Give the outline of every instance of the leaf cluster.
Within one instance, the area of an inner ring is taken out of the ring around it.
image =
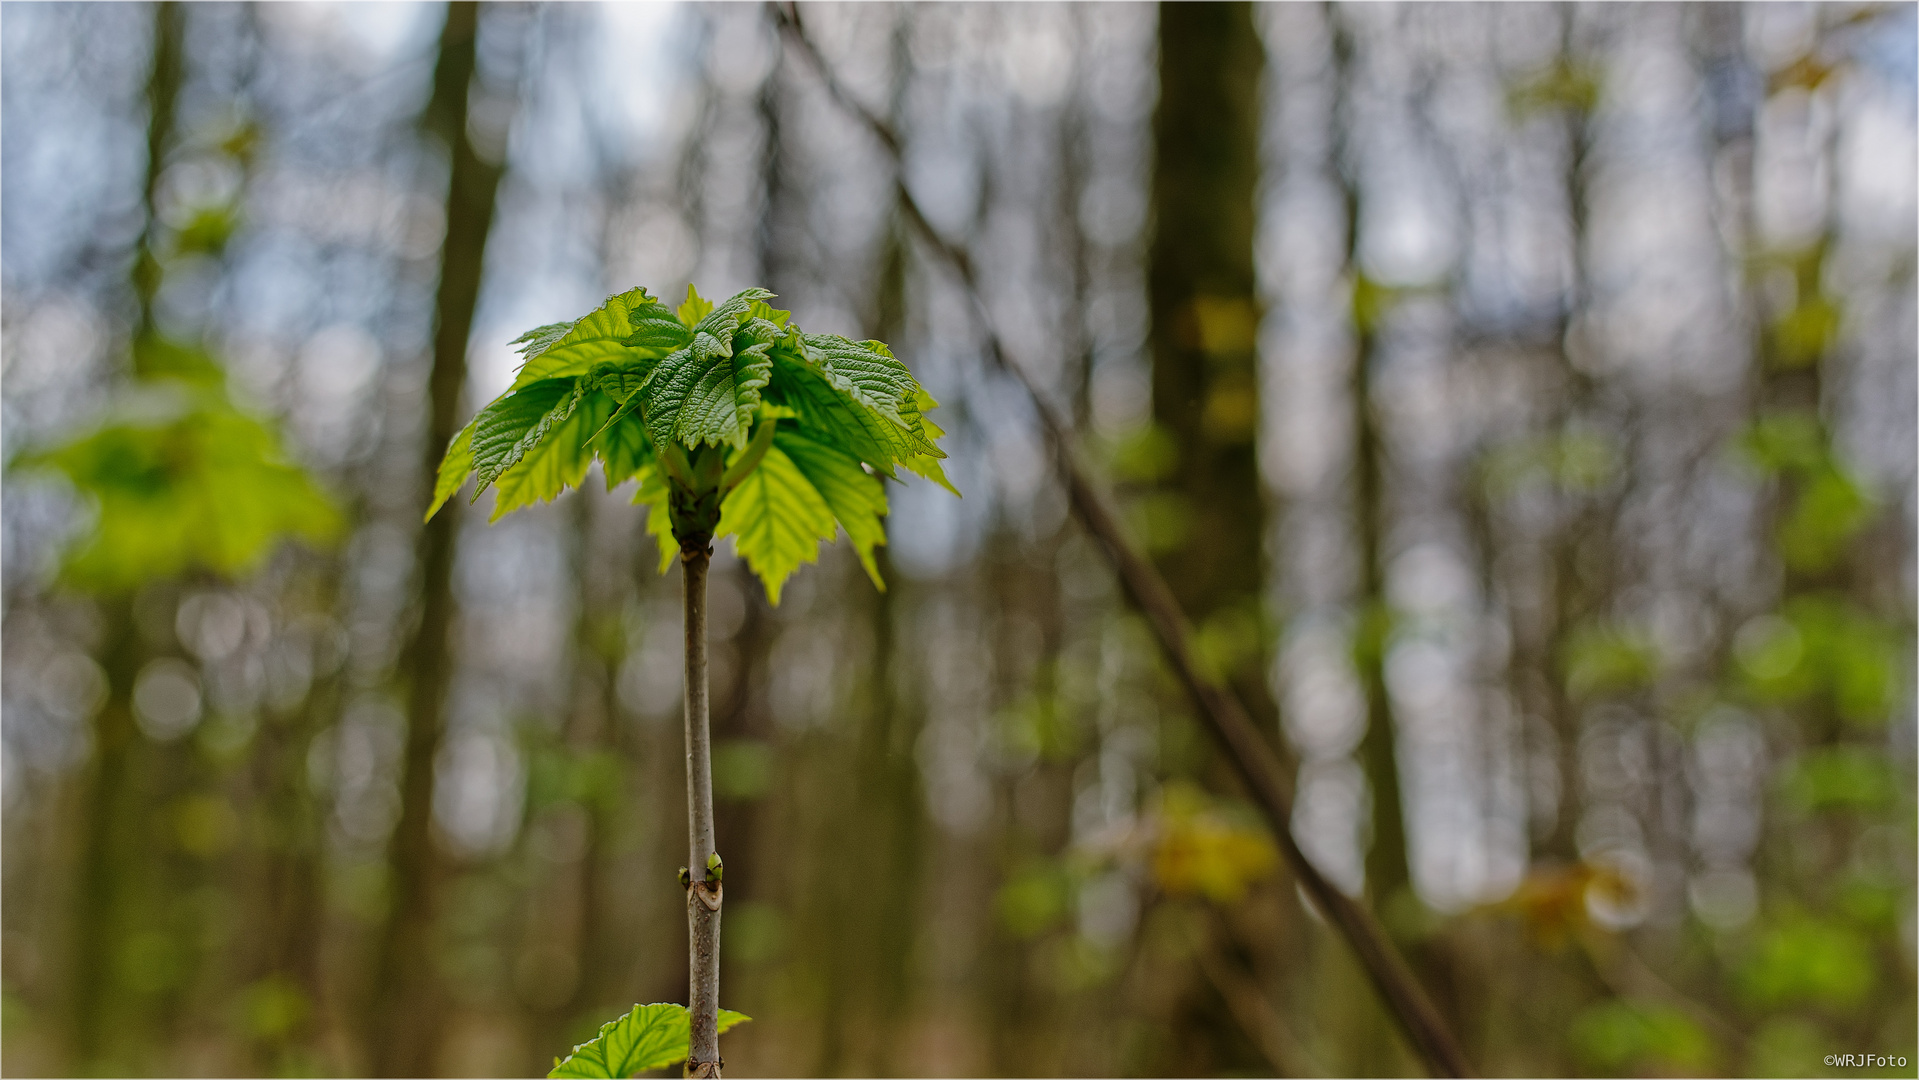
[[[255,568],[281,538],[294,535],[318,544],[335,539],[341,528],[341,514],[305,471],[286,459],[272,428],[235,408],[213,379],[172,377],[148,381],[122,397],[115,415],[96,429],[62,445],[20,456],[15,468],[62,474],[98,511],[91,537],[67,557],[62,572],[69,586],[104,593],[126,592],[146,581],[201,570],[235,577]],[[193,351],[175,347],[171,351],[217,373],[217,366]]]
[[[493,519],[581,484],[592,461],[599,460],[608,488],[636,480],[635,502],[649,506],[648,529],[661,543],[663,573],[677,551],[703,549],[714,537],[730,536],[777,604],[783,581],[843,528],[870,577],[882,588],[872,550],[886,540],[880,519],[888,510],[882,479],[896,479],[901,468],[952,488],[942,472],[941,431],[925,415],[937,405],[884,343],[804,333],[763,289],[749,289],[714,305],[689,287],[687,301],[671,310],[640,287],[618,294],[580,320],[537,327],[515,340],[525,360],[510,389],[481,410],[454,439],[441,466],[429,518],[473,475],[475,500],[489,485],[497,490]]]

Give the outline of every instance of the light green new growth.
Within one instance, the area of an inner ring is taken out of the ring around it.
[[[59,472],[98,509],[88,540],[69,553],[61,570],[68,585],[95,592],[125,593],[145,582],[200,570],[236,578],[256,569],[283,539],[296,536],[318,545],[335,540],[341,529],[340,513],[311,477],[285,456],[276,433],[264,423],[235,409],[218,386],[209,382],[170,378],[150,381],[125,394],[114,416],[99,428],[57,447],[21,455],[13,465],[23,470]]]
[[[630,1077],[641,1071],[663,1068],[683,1061],[689,1054],[690,1026],[688,1010],[675,1002],[634,1006],[629,1012],[603,1026],[593,1040],[577,1045],[565,1059],[556,1059],[548,1078],[583,1078],[587,1080],[607,1080]],[[723,1032],[752,1018],[723,1008],[718,1013],[717,1031]]]
[[[592,460],[599,459],[609,489],[630,479],[639,482],[635,502],[649,506],[648,529],[660,543],[663,573],[679,551],[729,535],[776,605],[785,580],[843,528],[874,584],[884,589],[872,551],[885,540],[886,495],[881,478],[896,479],[900,467],[954,490],[941,469],[940,430],[924,415],[937,405],[884,343],[803,333],[764,289],[748,289],[715,306],[689,287],[687,302],[671,310],[639,287],[613,297],[579,321],[538,327],[515,340],[526,360],[508,391],[483,409],[452,441],[440,470],[429,518],[474,475],[474,500],[490,485],[497,489],[494,518],[580,485]]]

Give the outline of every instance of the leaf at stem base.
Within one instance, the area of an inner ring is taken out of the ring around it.
[[[629,1012],[602,1026],[595,1038],[576,1046],[566,1058],[557,1060],[548,1078],[589,1078],[599,1080],[630,1077],[639,1072],[670,1066],[686,1059],[690,1043],[690,1020],[687,1008],[674,1002],[635,1005]],[[722,1033],[751,1018],[723,1008],[718,1013],[718,1031]]]

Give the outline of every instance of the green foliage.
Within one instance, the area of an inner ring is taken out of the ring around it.
[[[1196,662],[1200,670],[1217,682],[1225,684],[1237,673],[1255,669],[1272,636],[1262,627],[1259,608],[1255,604],[1241,603],[1214,612],[1199,622],[1194,631],[1192,642]],[[1390,626],[1390,616],[1382,610],[1379,629],[1381,639]]]
[[[251,1037],[268,1040],[285,1038],[306,1021],[312,1009],[306,995],[296,982],[283,976],[272,975],[250,984],[242,993],[239,1005],[244,1028]]]
[[[1176,490],[1163,489],[1145,492],[1128,504],[1129,527],[1132,535],[1139,536],[1147,554],[1164,555],[1178,550],[1187,542],[1195,515],[1192,500]]]
[[[1354,327],[1362,334],[1377,333],[1391,309],[1399,301],[1401,291],[1360,273],[1353,282],[1351,301],[1351,316]]]
[[[1155,423],[1145,423],[1115,440],[1105,449],[1109,471],[1116,482],[1151,484],[1169,479],[1176,471],[1179,459],[1178,441],[1167,426]]]
[[[1015,870],[994,896],[994,911],[1004,927],[1017,939],[1026,940],[1039,936],[1064,922],[1070,914],[1075,895],[1076,883],[1070,871],[1057,861],[1036,859]]]
[[[998,739],[1009,756],[1050,761],[1072,760],[1084,750],[1085,734],[1070,704],[1062,701],[1060,694],[1036,691],[1003,709],[995,716]]]
[[[1894,764],[1883,754],[1867,748],[1853,745],[1840,745],[1813,750],[1802,756],[1785,777],[1783,785],[1787,797],[1797,806],[1808,811],[1835,810],[1871,811],[1888,809],[1895,804],[1901,784]]]
[[[1508,105],[1514,117],[1523,118],[1541,111],[1567,110],[1582,114],[1590,113],[1597,107],[1602,89],[1602,74],[1590,66],[1562,59],[1533,78],[1513,86],[1508,92]]]
[[[772,787],[775,777],[776,756],[772,748],[763,741],[743,739],[717,742],[712,751],[713,784],[716,796],[724,799],[751,800],[765,795]]]
[[[1875,507],[1865,491],[1842,470],[1829,462],[1825,466],[1811,471],[1798,491],[1789,511],[1779,523],[1777,539],[1781,555],[1789,566],[1801,571],[1816,572],[1829,568],[1843,555],[1851,539],[1871,520]]]
[[[634,1006],[628,1013],[602,1026],[595,1038],[576,1046],[565,1059],[557,1059],[549,1078],[594,1078],[600,1080],[629,1077],[639,1072],[667,1067],[684,1060],[689,1053],[690,1025],[688,1010],[675,1002]],[[718,1013],[718,1030],[722,1033],[751,1018],[723,1008]]]
[[[1764,475],[1790,479],[1789,499],[1777,526],[1777,541],[1781,557],[1795,570],[1814,573],[1830,568],[1844,554],[1851,540],[1871,521],[1878,508],[1872,498],[1831,450],[1818,417],[1808,412],[1777,412],[1760,418],[1742,437],[1739,444],[1746,460]]]
[[[1697,1023],[1677,1009],[1651,1002],[1636,1002],[1614,999],[1589,1007],[1574,1020],[1569,1032],[1574,1049],[1581,1057],[1607,1074],[1620,1075],[1633,1071],[1688,1074],[1708,1071],[1713,1057],[1713,1043]]]
[[[622,759],[608,750],[581,751],[570,748],[554,739],[535,736],[527,739],[524,749],[527,762],[527,799],[529,811],[536,812],[558,804],[576,803],[604,812],[611,812],[620,802],[624,775]]]
[[[1781,1016],[1770,1019],[1761,1026],[1747,1045],[1743,1074],[1748,1076],[1794,1078],[1809,1075],[1812,1062],[1818,1061],[1842,1042],[1821,1031],[1818,1026],[1803,1018],[1794,1016]]]
[[[1824,697],[1841,718],[1861,726],[1884,723],[1899,695],[1902,636],[1896,628],[1838,596],[1808,595],[1790,600],[1779,613],[1760,616],[1742,626],[1734,639],[1734,656],[1738,662],[1743,690],[1761,703],[1798,703]]]
[[[61,446],[21,456],[17,468],[60,473],[98,509],[97,522],[88,539],[64,561],[63,576],[74,587],[97,592],[125,592],[145,581],[177,576],[195,569],[236,577],[254,569],[283,537],[296,536],[320,544],[336,538],[341,525],[338,511],[303,470],[286,460],[275,434],[262,422],[235,409],[216,385],[170,378],[144,384],[122,402],[116,415],[97,429]],[[177,366],[219,370],[201,354],[173,347],[154,351],[176,359]],[[195,365],[173,354],[200,358]]]
[[[1589,430],[1571,430],[1551,436],[1521,440],[1497,447],[1488,453],[1481,467],[1486,489],[1495,497],[1507,497],[1529,483],[1546,480],[1567,494],[1589,494],[1603,489],[1623,467],[1618,450],[1604,434]]]
[[[1841,924],[1797,916],[1769,929],[1761,938],[1754,953],[1739,971],[1740,983],[1750,1001],[1765,1007],[1806,1003],[1846,1010],[1867,1000],[1877,976],[1871,947],[1861,935]]]
[[[1832,300],[1823,295],[1814,293],[1779,316],[1770,327],[1773,346],[1771,358],[1774,365],[1781,368],[1797,368],[1810,366],[1818,362],[1829,349],[1837,336],[1842,322],[1842,312]]]
[[[1739,438],[1739,447],[1749,462],[1765,473],[1813,469],[1826,461],[1825,441],[1817,416],[1807,412],[1774,412],[1761,417]]]
[[[767,587],[769,601],[777,605],[783,580],[804,563],[815,560],[819,540],[831,541],[835,535],[835,516],[822,495],[782,450],[770,448],[757,468],[753,469],[725,500],[716,536],[736,536],[736,547]]]
[[[942,433],[925,415],[937,405],[884,343],[803,333],[762,289],[749,289],[715,305],[688,288],[688,300],[673,311],[637,287],[576,322],[537,327],[516,340],[526,360],[509,391],[485,407],[450,444],[439,473],[429,517],[473,475],[476,499],[490,485],[497,489],[494,518],[578,486],[596,458],[610,486],[636,479],[636,501],[648,507],[647,529],[661,544],[663,573],[679,550],[728,535],[777,605],[784,580],[843,529],[874,584],[883,588],[873,550],[885,541],[886,494],[881,478],[896,479],[899,467],[948,487],[936,441]]]
[[[1647,686],[1658,677],[1660,657],[1655,645],[1642,634],[1629,629],[1610,625],[1581,627],[1570,636],[1565,646],[1563,659],[1567,692],[1576,699],[1602,696]]]
[[[1150,869],[1154,882],[1170,896],[1202,896],[1221,905],[1237,904],[1255,884],[1273,875],[1279,866],[1279,850],[1263,824],[1242,807],[1218,802],[1190,783],[1174,782],[1163,788],[1155,819]]]

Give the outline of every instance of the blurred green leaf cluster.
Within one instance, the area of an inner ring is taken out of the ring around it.
[[[1732,642],[1742,686],[1755,700],[1766,703],[1826,702],[1838,716],[1855,724],[1882,724],[1895,706],[1899,691],[1902,642],[1898,629],[1839,596],[1809,593],[1789,600],[1778,613],[1759,616],[1742,626]]]
[[[1694,1020],[1675,1008],[1660,1003],[1611,998],[1584,1009],[1573,1021],[1568,1036],[1580,1057],[1604,1074],[1650,1073],[1687,1075],[1710,1071],[1715,1055],[1713,1042]]]
[[[1767,929],[1739,972],[1739,986],[1750,1001],[1763,1007],[1809,1004],[1841,1009],[1858,1005],[1868,996],[1876,980],[1875,960],[1868,942],[1856,931],[1835,921],[1794,915]]]
[[[88,434],[58,446],[21,455],[15,467],[59,473],[93,505],[98,516],[90,534],[66,560],[62,574],[73,587],[106,593],[127,592],[146,581],[202,570],[230,577],[253,571],[279,540],[290,535],[320,544],[336,538],[342,525],[338,511],[306,472],[287,460],[275,434],[261,421],[238,411],[218,388],[172,379],[147,382],[125,395],[111,419]],[[171,350],[188,357],[201,356],[186,350]]]
[[[1657,678],[1660,668],[1660,653],[1650,638],[1637,629],[1606,623],[1577,628],[1565,643],[1562,661],[1567,692],[1575,700],[1629,691],[1649,685]]]

